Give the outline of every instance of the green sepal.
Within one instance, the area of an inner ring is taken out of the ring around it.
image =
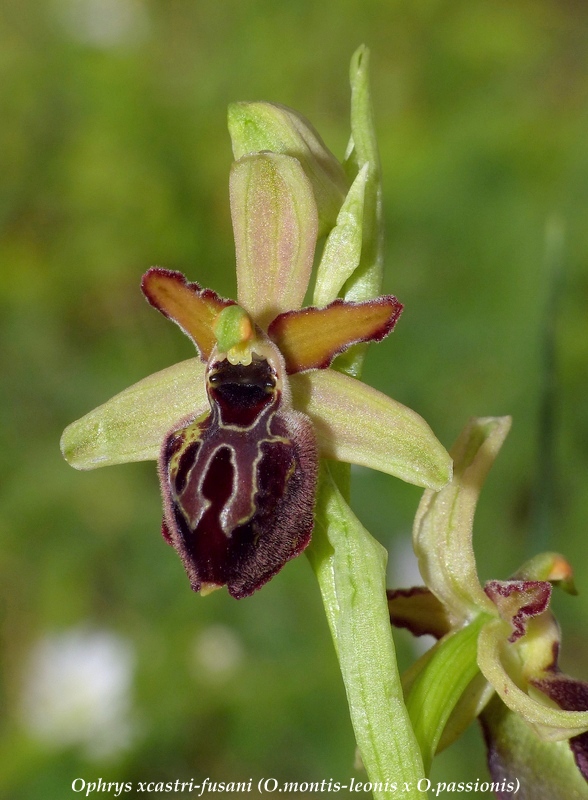
[[[450,481],[452,470],[451,459],[426,422],[416,412],[357,380],[331,369],[311,371],[290,376],[290,385],[295,407],[309,415],[313,422],[320,453],[323,457],[365,466],[393,475],[413,484],[438,490]]]
[[[296,111],[285,106],[264,102],[237,102],[230,105],[228,111],[228,124],[235,160],[245,155],[265,151],[292,156],[298,160],[311,183],[317,206],[319,222],[318,235],[326,234],[333,226],[349,185],[344,169],[327,147],[311,123]]]
[[[63,456],[70,465],[78,469],[85,470],[126,462],[149,460],[157,460],[163,442],[167,434],[183,420],[192,415],[197,416],[208,408],[204,377],[206,365],[199,359],[193,358],[153,374],[121,392],[67,427],[62,436],[60,445]]]
[[[521,717],[535,732],[537,736],[546,741],[556,741],[576,736],[588,730],[588,711],[567,711],[558,707],[544,694],[529,687],[529,694],[517,685],[523,682],[513,657],[512,648],[508,645],[504,633],[505,623],[501,620],[492,620],[483,627],[478,638],[478,664],[481,671],[507,706]],[[511,672],[516,676],[516,682],[511,676]]]
[[[413,531],[413,546],[419,562],[420,571],[426,584],[444,605],[454,625],[461,625],[482,610],[492,615],[496,613],[494,605],[480,586],[472,542],[472,524],[478,497],[489,470],[510,428],[510,417],[497,418],[473,418],[467,425],[450,451],[454,461],[453,480],[439,492],[425,491],[416,514]]]

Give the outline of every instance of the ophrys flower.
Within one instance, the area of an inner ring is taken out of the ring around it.
[[[573,763],[572,752],[584,777],[588,777],[588,684],[563,674],[558,665],[560,631],[549,605],[554,584],[573,591],[571,567],[561,555],[547,552],[528,561],[508,580],[492,580],[480,586],[472,543],[473,519],[479,493],[490,468],[510,428],[510,417],[472,419],[451,450],[455,465],[453,480],[437,494],[426,490],[415,519],[413,541],[425,587],[388,592],[392,623],[410,628],[415,634],[430,633],[441,640],[406,673],[407,704],[422,746],[425,763],[429,765],[436,751],[451,742],[480,713],[489,749],[489,764],[494,778],[516,777],[525,785],[517,797],[588,797],[588,788]],[[555,780],[561,788],[554,790],[548,771],[559,770]],[[551,786],[546,795],[541,793],[545,785]]]
[[[347,181],[341,167],[308,125],[305,142],[312,142],[306,172],[299,159],[284,153],[256,153],[239,157],[231,170],[231,206],[237,254],[238,305],[188,281],[178,272],[155,268],[145,274],[142,288],[148,300],[189,335],[198,349],[199,358],[174,366],[135,385],[66,429],[62,442],[63,453],[72,465],[84,469],[126,461],[158,458],[164,506],[164,535],[180,553],[194,590],[206,592],[224,585],[235,598],[251,594],[308,544],[312,529],[318,457],[333,458],[379,469],[421,486],[439,488],[449,479],[450,458],[419,415],[349,376],[328,368],[335,356],[355,343],[381,340],[392,330],[402,307],[392,295],[353,303],[335,297],[357,264],[340,264],[327,279],[320,267],[317,288],[322,307],[301,308],[309,284],[319,226],[319,197],[328,196],[331,204]],[[337,218],[324,254],[331,264],[338,240],[342,262],[350,249],[340,230],[355,215],[355,237],[361,245],[362,204],[357,201],[368,172],[362,171],[352,185]],[[279,118],[298,132],[304,124],[299,115],[279,107]],[[323,195],[315,190],[319,173]]]

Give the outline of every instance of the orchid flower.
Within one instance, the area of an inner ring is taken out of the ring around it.
[[[61,451],[71,465],[82,470],[130,461],[157,460],[164,506],[163,535],[181,556],[193,589],[203,594],[226,585],[231,596],[242,599],[259,588],[305,548],[316,575],[348,695],[350,714],[364,766],[375,786],[411,785],[405,799],[421,798],[422,761],[403,700],[388,616],[385,591],[386,553],[355,517],[348,504],[349,463],[370,467],[435,491],[449,481],[453,463],[421,416],[358,380],[366,344],[389,335],[403,307],[394,296],[380,296],[383,269],[381,183],[369,92],[367,48],[359,47],[351,62],[351,139],[343,165],[337,161],[309,122],[292,109],[267,103],[236,103],[228,109],[234,158],[230,178],[230,205],[236,249],[237,300],[228,300],[171,270],[153,267],[143,276],[142,289],[148,301],[192,338],[198,356],[145,378],[66,428]],[[312,285],[311,277],[317,240],[326,237]],[[373,789],[376,800],[389,800],[392,788]],[[311,306],[302,306],[313,284]]]
[[[143,276],[142,289],[148,301],[190,336],[200,356],[145,379],[68,427],[62,439],[63,453],[70,464],[83,470],[129,460],[158,459],[164,506],[163,534],[180,553],[194,590],[205,592],[226,585],[234,598],[250,595],[309,543],[312,527],[318,456],[377,468],[421,486],[439,488],[449,479],[450,459],[420,416],[352,377],[327,369],[337,355],[356,343],[382,340],[393,328],[403,307],[393,295],[359,302],[334,299],[322,307],[301,308],[311,275],[319,216],[312,183],[299,160],[287,154],[263,152],[241,157],[233,165],[230,182],[232,216],[237,255],[238,304],[187,280],[178,272],[153,267]],[[337,162],[320,142],[314,144],[337,177]],[[289,129],[293,113],[280,108],[277,112]],[[311,128],[296,115],[297,125]]]
[[[560,632],[549,606],[553,584],[573,593],[572,569],[561,555],[546,552],[526,563],[510,580],[491,580],[482,587],[478,579],[472,542],[473,517],[481,487],[510,427],[510,417],[472,419],[451,449],[455,470],[452,481],[438,493],[426,490],[414,521],[413,544],[426,587],[388,591],[390,616],[394,625],[409,628],[415,635],[432,634],[440,640],[407,673],[403,680],[409,711],[427,768],[436,752],[451,743],[476,716],[480,715],[489,751],[489,764],[500,798],[514,798],[517,784],[522,787],[515,797],[548,798],[588,797],[588,684],[563,674],[558,667]]]

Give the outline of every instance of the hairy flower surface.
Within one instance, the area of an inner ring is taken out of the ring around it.
[[[439,489],[451,477],[451,459],[419,415],[354,378],[329,368],[334,358],[353,345],[383,339],[393,328],[403,307],[392,295],[359,301],[336,297],[356,268],[362,247],[363,197],[369,170],[359,170],[345,196],[341,187],[349,185],[344,171],[309,124],[294,111],[265,104],[239,104],[230,117],[234,127],[240,119],[250,136],[252,119],[258,123],[279,152],[247,152],[248,139],[238,139],[230,183],[231,209],[236,248],[238,304],[190,282],[181,273],[154,267],[143,276],[142,289],[149,302],[181,327],[197,347],[199,356],[144,379],[65,429],[61,447],[68,462],[81,470],[128,461],[157,459],[164,502],[163,534],[180,554],[194,590],[205,593],[224,585],[235,598],[250,595],[307,546],[312,532],[318,458],[336,459],[378,469],[424,487]],[[317,277],[314,306],[301,308],[310,281],[317,235],[331,226]]]
[[[421,717],[417,724],[429,763],[435,752],[450,743],[480,713],[488,746],[490,768],[496,779],[518,778],[525,787],[516,797],[588,797],[588,787],[578,771],[588,780],[588,684],[563,674],[558,667],[560,632],[549,606],[553,584],[573,592],[571,568],[562,556],[547,552],[526,563],[509,581],[491,580],[482,587],[478,580],[472,541],[473,519],[479,493],[490,468],[510,428],[510,417],[473,419],[453,446],[454,474],[452,481],[438,493],[426,490],[416,516],[412,540],[426,586],[388,592],[391,621],[419,635],[429,632],[440,641],[409,670],[405,683],[408,708],[417,719],[428,696],[430,707],[433,693],[439,691],[437,707],[425,723]],[[542,794],[543,775],[556,764],[561,771],[559,792]],[[521,749],[521,724],[530,746]],[[566,739],[577,761],[574,765]],[[545,754],[537,761],[537,751]]]

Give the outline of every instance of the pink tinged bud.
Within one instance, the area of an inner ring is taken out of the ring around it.
[[[237,161],[244,156],[264,151],[290,156],[297,159],[310,182],[318,210],[320,236],[335,225],[336,218],[348,189],[348,181],[342,166],[326,146],[313,125],[299,113],[285,106],[263,102],[240,102],[229,105],[228,126],[232,141],[234,157]]]
[[[512,577],[515,579],[548,581],[553,585],[557,586],[569,594],[577,594],[574,583],[573,569],[564,556],[555,552],[545,552],[535,556],[523,564]]]

